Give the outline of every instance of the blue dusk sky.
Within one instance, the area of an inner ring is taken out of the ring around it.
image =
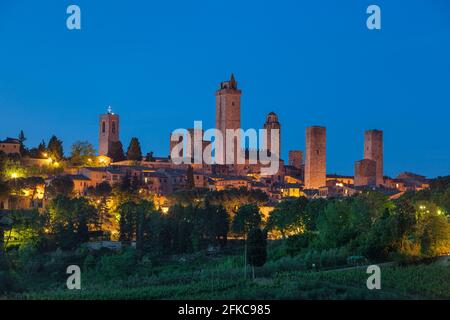
[[[169,154],[169,135],[174,128],[192,128],[194,120],[202,120],[205,128],[213,128],[215,120],[215,89],[233,72],[242,90],[241,121],[243,128],[261,128],[269,111],[277,112],[282,126],[282,150],[285,159],[289,149],[305,149],[305,127],[312,125],[327,126],[327,169],[329,173],[353,174],[354,162],[362,158],[364,129],[384,129],[385,173],[394,176],[402,171],[411,171],[432,177],[450,174],[450,0],[312,0],[308,1],[290,0],[265,1],[231,0],[114,1],[110,0],[0,0],[0,139],[10,136],[15,137],[22,128],[26,133],[28,148],[55,134],[63,140],[67,155],[74,140],[87,140],[98,146],[98,115],[105,112],[109,104],[121,117],[121,139],[126,149],[132,136],[139,137],[144,152],[154,151],[156,155],[165,156]],[[373,32],[366,28],[366,8],[371,4],[380,5],[382,12],[382,30]],[[81,7],[82,31],[69,31],[66,26],[66,9],[72,3]]]

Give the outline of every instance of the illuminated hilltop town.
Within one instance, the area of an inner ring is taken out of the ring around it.
[[[99,116],[99,141],[98,156],[90,158],[87,164],[72,166],[61,160],[57,161],[46,154],[42,154],[37,157],[21,154],[21,143],[19,139],[8,138],[0,143],[0,153],[18,156],[23,167],[62,167],[58,174],[50,174],[46,177],[45,182],[32,197],[26,197],[21,201],[12,203],[9,199],[0,199],[1,209],[43,207],[46,201],[45,188],[55,177],[62,176],[70,178],[78,195],[84,195],[89,188],[97,186],[103,182],[113,185],[119,183],[126,177],[131,177],[138,181],[143,194],[152,195],[162,204],[166,196],[185,189],[200,188],[218,191],[235,188],[257,189],[266,193],[272,204],[285,198],[305,196],[310,198],[325,197],[346,197],[371,189],[377,189],[394,198],[409,190],[419,190],[428,188],[428,180],[423,176],[407,172],[399,174],[395,179],[383,175],[383,132],[379,130],[367,130],[365,134],[363,159],[356,161],[354,167],[354,176],[327,174],[326,147],[326,128],[321,126],[311,126],[306,129],[306,150],[289,150],[287,162],[280,159],[277,173],[270,175],[261,175],[261,163],[252,164],[249,160],[249,155],[256,150],[245,148],[239,148],[246,160],[241,164],[230,165],[224,164],[189,163],[178,164],[173,161],[173,155],[176,144],[183,143],[183,138],[173,139],[172,134],[167,138],[170,145],[170,156],[158,157],[150,153],[138,159],[124,159],[120,137],[120,117],[109,108],[107,113]],[[230,80],[222,82],[216,93],[216,128],[223,133],[228,129],[241,129],[241,92],[233,75]],[[278,145],[277,155],[281,154],[282,138],[282,126],[275,112],[270,112],[261,127],[267,130],[265,152],[269,154],[274,153],[271,136],[277,129]],[[200,146],[194,146],[194,139],[189,139],[191,146],[181,150],[180,157],[189,158],[193,157],[193,150],[198,147],[203,151],[212,142],[200,140]],[[194,136],[197,128],[185,130]],[[18,173],[10,172],[11,178],[17,178]]]

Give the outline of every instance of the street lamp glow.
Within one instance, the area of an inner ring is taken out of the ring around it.
[[[19,176],[18,175],[16,172],[13,172],[11,175],[12,178],[15,179]]]

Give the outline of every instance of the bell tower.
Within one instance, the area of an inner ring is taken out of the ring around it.
[[[113,114],[111,106],[109,106],[106,114],[100,115],[99,128],[99,155],[108,156],[111,148],[112,143],[119,141],[119,115]]]
[[[225,138],[227,129],[231,129],[235,130],[241,128],[240,121],[240,104],[241,90],[237,88],[237,83],[232,73],[230,79],[231,80],[222,82],[219,89],[216,92],[216,128],[221,131],[224,138],[223,149],[223,155],[216,155],[220,158],[226,159],[226,140]],[[236,165],[237,153],[241,149],[240,141],[240,137],[234,138],[234,151],[235,163]]]
[[[278,143],[278,159],[280,159],[281,155],[281,126],[279,120],[278,122],[278,117],[274,112],[270,112],[267,116],[266,121],[263,127],[267,131],[266,134],[266,142],[265,140],[266,150],[271,154],[273,153],[272,138],[273,131],[271,130],[278,130],[278,138],[276,142],[274,143]]]

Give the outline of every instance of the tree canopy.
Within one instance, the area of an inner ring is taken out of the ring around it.
[[[140,161],[142,160],[142,153],[139,141],[136,137],[133,137],[130,142],[127,152],[127,160]]]
[[[47,150],[48,150],[48,154],[52,159],[56,161],[60,161],[63,160],[64,156],[63,147],[62,141],[58,139],[54,134],[49,140]]]

